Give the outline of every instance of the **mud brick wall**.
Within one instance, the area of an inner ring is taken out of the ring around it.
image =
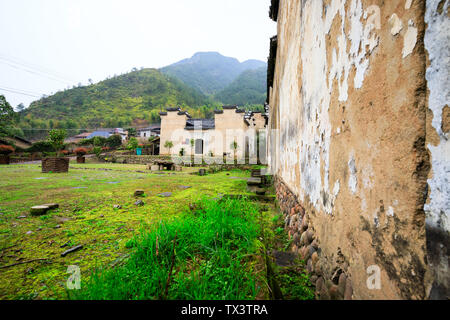
[[[449,4],[450,0],[279,0],[276,18],[278,27],[274,79],[269,92],[269,130],[268,149],[270,168],[275,176],[280,205],[286,216],[287,226],[299,253],[305,257],[316,282],[319,298],[388,299],[412,299],[445,298],[449,296],[448,244],[450,207],[449,128]],[[379,281],[376,286],[367,285],[374,273]]]

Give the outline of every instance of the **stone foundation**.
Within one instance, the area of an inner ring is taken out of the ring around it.
[[[312,284],[316,286],[315,294],[317,299],[326,300],[351,300],[353,292],[351,280],[351,276],[348,272],[348,264],[344,261],[336,265],[321,255],[320,240],[317,236],[308,214],[295,195],[280,178],[274,176],[274,184],[279,206],[285,217],[285,227],[288,232],[289,239],[293,241],[291,250],[299,255],[301,259],[305,261],[307,270],[311,278]]]

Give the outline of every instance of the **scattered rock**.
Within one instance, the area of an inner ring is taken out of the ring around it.
[[[316,289],[319,293],[324,285],[325,285],[323,277],[319,277],[316,281],[315,286],[316,284]]]
[[[68,254],[72,253],[79,250],[83,248],[83,246],[81,245],[77,245],[79,246],[76,246],[65,251],[66,252],[61,253],[61,256],[64,257]]]
[[[283,266],[281,267],[293,265],[296,257],[296,254],[292,252],[274,251],[273,254],[274,260],[275,258],[275,263],[279,266]]]
[[[141,200],[139,200],[135,202],[134,205],[138,206],[142,206],[146,204]]]
[[[49,207],[50,211],[51,210],[59,208],[59,204],[55,203],[52,203],[48,204],[44,204],[41,206],[45,206]]]
[[[134,192],[134,196],[136,197],[140,197],[144,196],[145,192],[144,190],[137,190]]]
[[[313,271],[313,266],[312,259],[309,259],[307,262],[307,266],[306,268],[309,274],[311,274]]]
[[[24,219],[28,217],[24,215],[23,215],[19,216],[18,215],[17,219]]]
[[[32,207],[30,211],[31,215],[36,216],[46,215],[45,214],[51,209],[47,206],[42,206],[42,205],[40,206],[36,206]]]
[[[61,224],[60,226],[59,224],[54,227],[56,229],[57,229],[61,228]]]
[[[122,209],[122,206],[120,205],[114,205],[113,208],[116,209]]]
[[[265,195],[266,193],[266,189],[262,188],[257,188],[255,192],[256,192],[257,195]]]
[[[298,245],[300,240],[300,236],[298,232],[294,234],[293,239],[293,243],[294,243]]]
[[[318,260],[319,260],[319,256],[318,256],[317,252],[315,252],[311,255],[311,259],[314,266],[315,266]]]
[[[166,192],[158,194],[158,196],[163,197],[171,197],[172,195],[172,193],[170,192]]]
[[[177,187],[183,190],[189,189],[193,187],[190,186],[179,186]]]
[[[27,235],[30,235],[34,233],[31,231],[26,232]]]
[[[331,300],[341,300],[340,296],[339,295],[339,290],[337,285],[332,285],[329,290],[329,293]]]

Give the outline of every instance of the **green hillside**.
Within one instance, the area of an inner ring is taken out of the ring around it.
[[[216,52],[200,52],[195,54],[192,58],[185,59],[169,66],[162,68],[161,72],[176,77],[188,85],[207,95],[212,95],[224,89],[236,79],[243,71],[266,67],[266,63],[258,60],[250,60],[240,63],[237,59],[224,56]]]
[[[123,127],[132,124],[135,119],[146,120],[152,123],[159,120],[159,111],[168,106],[180,106],[199,116],[203,116],[206,110],[212,110],[215,105],[205,96],[194,89],[187,86],[180,81],[155,69],[144,69],[109,79],[93,85],[66,90],[32,103],[22,116],[21,127],[25,129],[25,135],[30,136],[26,128],[68,128]]]
[[[234,104],[240,105],[255,104],[264,104],[266,98],[267,68],[263,67],[253,70],[249,70],[245,71],[229,85],[226,88],[215,95],[215,100],[222,102],[224,104]]]

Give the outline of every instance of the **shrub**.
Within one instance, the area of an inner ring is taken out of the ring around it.
[[[79,143],[78,141],[78,145],[82,146],[86,146],[93,145],[94,143],[93,139],[95,138],[90,138],[92,139],[82,139]]]
[[[107,139],[105,137],[97,136],[93,138],[93,145],[96,147],[103,147],[106,143]]]
[[[122,139],[120,135],[112,135],[106,139],[106,145],[111,148],[117,148],[121,146],[122,144]]]
[[[77,154],[77,156],[83,156],[88,153],[88,150],[85,148],[76,148],[74,151],[75,154]]]
[[[14,148],[14,147],[7,145],[0,145],[0,154],[1,154],[7,155],[13,153],[15,149]]]
[[[41,141],[33,144],[30,148],[26,149],[27,152],[32,152],[30,153],[39,152],[49,152],[53,151],[53,148],[51,144],[47,141]]]
[[[54,129],[49,131],[49,135],[48,140],[53,147],[56,152],[59,153],[63,146],[65,138],[67,137],[67,131],[63,129]]]
[[[138,146],[138,140],[136,138],[132,137],[129,141],[127,145],[127,149],[132,150],[136,149]]]
[[[99,157],[102,151],[102,148],[100,147],[95,147],[94,146],[93,151],[96,155],[98,157]]]

